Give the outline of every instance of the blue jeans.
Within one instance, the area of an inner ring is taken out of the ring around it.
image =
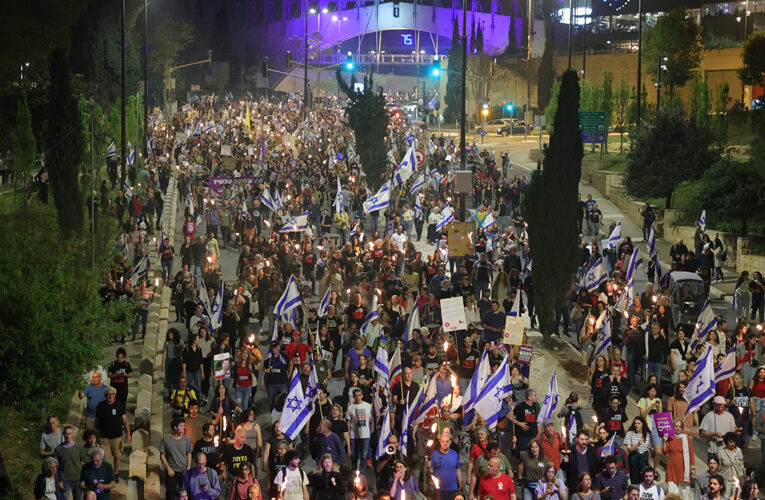
[[[656,375],[659,384],[661,383],[662,375],[662,363],[656,362],[651,362],[646,362],[647,371],[645,376],[647,380],[651,375]]]
[[[64,498],[67,500],[71,497],[69,497],[70,492],[71,492],[73,500],[82,500],[82,491],[80,487],[79,480],[71,481],[67,480],[67,484],[68,484],[67,488],[64,493]]]
[[[269,401],[273,408],[275,400],[279,395],[287,392],[287,383],[283,384],[266,384],[266,388]]]
[[[628,378],[630,385],[632,388],[636,387],[636,383],[642,382],[643,378],[643,366],[645,361],[637,348],[631,350],[627,349],[627,358]],[[638,375],[637,381],[636,379],[636,375]],[[631,352],[634,350],[638,352]]]
[[[244,387],[236,386],[235,391],[236,399],[239,405],[243,410],[249,408],[249,403],[251,392],[251,387]]]
[[[489,283],[488,281],[484,281],[476,280],[474,284],[475,294],[476,300],[479,300],[481,297],[482,291],[486,289],[489,289]]]
[[[194,286],[199,287],[201,283],[202,271],[202,267],[195,264],[193,266]]]
[[[162,259],[161,263],[162,269],[162,274],[164,283],[168,284],[172,274],[173,262],[173,258],[169,259]]]
[[[201,376],[202,374],[200,370],[193,372],[187,371],[186,377],[188,382],[189,386],[194,388],[195,392],[197,393],[197,397],[204,397],[201,393],[201,387],[202,380]]]
[[[132,340],[135,340],[138,331],[139,323],[142,327],[142,338],[145,337],[148,317],[149,310],[145,309],[138,309],[136,312],[136,317],[132,329]]]
[[[352,459],[352,469],[356,468],[363,474],[366,468],[368,458],[369,454],[370,438],[358,438],[354,439],[351,439]],[[357,461],[358,463],[358,467],[356,467]]]
[[[410,240],[411,238],[411,232],[413,224],[413,222],[411,221],[403,221],[403,227],[408,239]]]

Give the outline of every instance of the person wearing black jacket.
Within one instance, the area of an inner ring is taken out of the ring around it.
[[[334,463],[331,454],[326,454],[321,457],[319,469],[315,472],[309,474],[309,485],[311,489],[310,500],[341,500],[345,498],[345,486],[338,468]]]
[[[615,363],[611,367],[611,375],[603,381],[601,389],[601,399],[610,401],[614,398],[618,398],[620,402],[620,407],[625,409],[627,400],[626,399],[629,392],[629,385],[626,379],[620,375],[621,367]]]
[[[589,444],[589,437],[586,431],[579,431],[577,434],[577,443],[570,453],[563,454],[561,466],[566,473],[566,480],[572,492],[578,491],[580,487],[578,479],[581,473],[587,472],[592,476],[596,474],[598,463],[598,459],[595,448]],[[586,462],[586,468],[582,466],[582,459]]]

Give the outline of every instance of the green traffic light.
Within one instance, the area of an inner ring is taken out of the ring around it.
[[[507,103],[506,105],[506,109],[508,112],[512,112],[513,110],[513,104],[511,103]]]
[[[440,77],[440,69],[438,68],[433,68],[431,72],[432,76],[437,78]]]

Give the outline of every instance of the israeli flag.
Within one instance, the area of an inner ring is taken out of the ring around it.
[[[727,354],[723,360],[715,369],[715,383],[718,383],[731,377],[735,374],[736,368],[736,347],[733,347]]]
[[[343,195],[340,180],[338,175],[337,180],[337,190],[336,194],[335,203],[336,213],[340,215],[343,213]]]
[[[415,200],[414,205],[414,212],[415,212],[414,216],[415,220],[421,220],[423,217],[423,211],[419,197],[418,196]]]
[[[400,351],[397,346],[389,362],[388,367],[390,382],[392,383],[394,379],[398,376],[402,374],[402,367],[401,360]]]
[[[308,225],[308,213],[306,212],[301,215],[294,218],[286,225],[281,228],[279,232],[301,232],[306,230]]]
[[[310,390],[310,378],[306,393],[304,393],[302,387],[300,376],[300,370],[295,370],[290,385],[287,397],[282,411],[281,420],[284,422],[290,422],[289,426],[281,430],[292,440],[296,439],[302,430],[309,421],[314,412],[314,407],[312,399],[306,394]]]
[[[495,220],[491,212],[488,212],[481,226],[484,230],[486,230],[492,226],[495,222]]]
[[[138,281],[146,276],[148,272],[150,265],[148,254],[145,254],[134,267],[131,275],[130,280],[133,286],[137,285]]]
[[[402,339],[406,348],[406,343],[408,342],[412,332],[414,329],[421,330],[420,321],[420,316],[418,307],[415,302],[415,305],[411,312],[406,324]]]
[[[327,314],[331,296],[331,286],[326,292],[320,303],[318,311],[318,315],[323,318]]]
[[[294,277],[292,274],[283,293],[277,302],[273,311],[274,315],[279,316],[285,315],[300,305],[301,299]]]
[[[436,231],[440,231],[454,219],[454,214],[452,209],[447,202],[443,210],[439,215],[439,219],[438,219],[436,227]]]
[[[491,429],[495,428],[498,420],[504,398],[512,394],[513,390],[508,368],[508,356],[506,356],[501,363],[493,375],[488,378],[478,397],[474,407],[476,411],[484,418]]]
[[[635,247],[629,263],[626,279],[627,283],[627,287],[630,292],[630,299],[634,298],[634,287],[635,271],[643,262],[642,257],[640,257],[640,251],[638,247]]]
[[[274,194],[273,199],[275,205],[277,209],[282,208],[284,206],[278,189],[277,189]]]
[[[425,389],[421,394],[421,398],[416,401],[415,410],[412,412],[413,422],[409,425],[413,427],[421,423],[425,420],[427,414],[434,408],[438,408],[438,398],[436,392],[436,378],[435,376],[427,380],[427,382],[423,381],[423,386]]]
[[[520,317],[520,306],[522,298],[522,293],[521,286],[520,283],[517,289],[516,297],[512,304],[511,309],[508,314],[508,316],[515,317]]]
[[[401,185],[413,174],[416,168],[416,159],[414,153],[414,148],[410,146],[399,165],[395,171],[393,178],[393,187]]]
[[[577,430],[578,432],[575,415],[571,414],[569,421],[567,426],[568,430],[567,434],[569,443],[573,444],[576,440]]]
[[[600,455],[601,458],[604,458],[608,456],[614,455],[615,449],[615,441],[616,433],[613,433],[611,437],[607,443],[602,447]]]
[[[654,261],[654,288],[657,292],[661,291],[662,272],[658,256],[655,256]],[[735,296],[734,301],[735,303]]]
[[[593,292],[597,290],[601,283],[607,280],[608,276],[607,269],[601,258],[599,258],[587,272],[581,285],[589,291],[587,292]]]
[[[435,145],[432,140],[430,140],[427,146],[427,153],[431,155],[433,155],[436,151],[437,149]]]
[[[550,381],[548,391],[543,402],[540,412],[537,419],[537,424],[541,424],[544,420],[553,418],[554,413],[559,401],[559,396],[557,380],[557,372],[555,369],[553,375]]]
[[[595,330],[597,333],[597,339],[594,353],[593,354],[593,359],[600,355],[606,356],[608,351],[607,351],[612,342],[611,325],[610,314],[608,309],[605,309],[598,318],[595,324]]]
[[[684,415],[688,415],[701,407],[704,403],[715,395],[715,375],[713,355],[711,346],[707,346],[705,354],[700,357],[697,363],[692,377],[688,384],[683,397],[689,404]]]
[[[377,211],[386,207],[390,205],[390,190],[387,186],[382,186],[386,189],[381,188],[381,190],[373,196],[366,200],[363,204],[364,213],[368,214],[373,211]]]
[[[616,226],[609,236],[608,239],[608,248],[613,250],[617,246],[621,237],[621,221],[618,221]]]
[[[648,238],[647,243],[647,249],[649,260],[654,257],[656,253],[655,248],[656,241],[655,240],[655,226],[652,224]]]
[[[209,133],[215,130],[216,127],[214,121],[213,122],[212,120],[208,122],[203,126],[202,131],[204,133]]]
[[[367,329],[371,324],[374,319],[378,319],[379,314],[378,309],[378,303],[377,294],[373,298],[371,307],[369,312],[365,317],[359,331],[361,335],[365,334]]]
[[[619,296],[614,306],[614,308],[620,312],[622,312],[630,307],[631,303],[630,297],[632,293],[632,289],[633,285],[628,282],[622,292]]]
[[[182,106],[182,112],[185,114],[189,113],[192,109],[192,108],[191,104],[188,103]]]
[[[373,196],[373,192],[372,191],[369,187],[367,183],[365,181],[364,185],[365,189],[366,197],[369,198]]]
[[[690,344],[691,352],[695,351],[698,344],[705,342],[708,334],[712,329],[714,329],[717,323],[717,318],[712,308],[707,300],[706,300],[697,320],[696,326],[693,337]]]
[[[200,290],[198,298],[200,303],[203,305],[205,314],[211,317],[212,313],[212,309],[211,305],[209,301],[209,294],[205,283],[203,278],[200,282]]]
[[[699,221],[700,228],[702,232],[705,232],[706,224],[706,212],[707,211],[703,210],[700,218]]]
[[[196,125],[195,123],[194,135],[201,135],[201,133],[200,128],[198,122]]]
[[[224,121],[222,121],[218,123],[217,128],[219,135],[221,135],[221,136],[225,134],[225,126],[223,122]]]
[[[382,425],[377,435],[378,436],[378,440],[375,453],[375,457],[378,458],[382,456],[386,453],[386,449],[388,440],[391,434],[390,415],[390,407],[391,406],[387,405],[385,411],[383,418]]]
[[[276,212],[277,209],[276,204],[270,193],[270,189],[267,185],[262,193],[261,198],[261,202],[273,212]]]
[[[402,429],[399,441],[399,449],[405,457],[407,455],[408,435],[408,431],[411,412],[410,410],[410,406],[407,401],[404,401],[404,412],[402,420]],[[422,385],[419,390],[421,391],[423,390]]]
[[[108,146],[107,151],[107,158],[112,158],[117,156],[117,151],[115,142],[114,141]]]
[[[130,200],[133,196],[133,190],[131,186],[125,181],[123,184],[123,191],[126,198]]]
[[[222,324],[223,302],[223,281],[221,281],[214,303],[212,305],[212,311],[210,316],[211,322],[211,326],[212,330],[218,329]]]
[[[154,140],[151,136],[147,136],[146,143],[147,154],[150,156],[153,154],[153,150]]]
[[[463,408],[466,413],[474,407],[483,388],[490,375],[490,365],[488,357],[488,349],[484,349],[471,379],[463,395]]]
[[[135,162],[135,150],[132,145],[130,141],[128,143],[128,149],[127,162],[128,166],[133,166]]]
[[[356,235],[358,231],[360,224],[359,220],[355,221],[351,231],[350,231],[349,235],[352,236]]]
[[[410,195],[413,195],[423,187],[425,186],[426,182],[426,175],[424,171],[416,178],[414,182],[409,191]]]
[[[375,385],[382,387],[386,395],[389,395],[390,385],[390,376],[388,358],[387,345],[385,342],[385,337],[383,333],[380,338],[380,346],[377,350],[374,362],[374,371],[378,373],[378,378]]]

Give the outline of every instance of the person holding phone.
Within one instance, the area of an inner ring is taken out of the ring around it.
[[[195,456],[195,467],[186,471],[183,477],[183,487],[194,500],[213,500],[218,498],[221,492],[221,488],[217,472],[213,469],[207,467],[207,455],[203,452],[198,452]]]

